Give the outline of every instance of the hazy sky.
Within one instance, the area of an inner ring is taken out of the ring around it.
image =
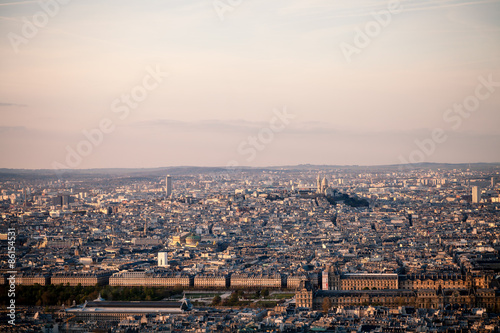
[[[389,164],[424,160],[430,162],[500,162],[500,0],[465,0],[403,1],[390,5],[390,1],[370,0],[177,0],[41,1],[50,4],[44,10],[37,1],[0,0],[0,167],[27,168],[155,167],[180,165],[223,166],[229,163],[257,166],[302,164]],[[98,128],[101,123],[107,131],[90,143],[83,132]],[[127,105],[121,98],[132,93],[138,98]],[[283,123],[275,114],[284,110],[290,115]],[[442,128],[442,133],[432,140],[432,131]],[[400,9],[388,13],[390,6]],[[378,22],[372,12],[380,13]],[[156,70],[165,74],[151,75]]]

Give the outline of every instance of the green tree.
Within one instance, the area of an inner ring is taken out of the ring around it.
[[[215,295],[213,298],[212,303],[212,305],[219,305],[221,302],[221,297],[219,295]]]
[[[230,297],[228,301],[228,305],[230,306],[234,306],[238,304],[239,300],[238,294],[237,292],[233,292]]]

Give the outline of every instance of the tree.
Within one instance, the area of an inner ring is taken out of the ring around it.
[[[49,291],[45,291],[42,295],[41,300],[43,305],[52,305],[53,301],[54,303],[54,298],[55,298],[53,294]]]
[[[332,307],[332,303],[329,297],[325,297],[323,300],[322,304],[322,308],[324,313],[327,314],[331,307]]]
[[[264,289],[261,294],[262,294],[263,297],[265,297],[269,296],[269,290],[268,289]]]
[[[221,297],[219,295],[215,295],[213,298],[212,303],[212,305],[219,305],[221,302]]]
[[[227,303],[228,303],[229,306],[234,306],[238,304],[239,300],[238,294],[237,292],[233,292],[230,297]]]
[[[183,292],[183,287],[180,285],[176,285],[173,290],[173,294],[177,295],[178,294],[182,294]]]

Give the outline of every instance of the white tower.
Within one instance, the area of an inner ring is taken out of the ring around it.
[[[168,253],[166,252],[159,252],[158,255],[158,267],[168,267]]]
[[[475,203],[479,203],[481,199],[481,188],[477,186],[473,186],[472,189],[472,202]]]
[[[170,175],[167,175],[166,180],[166,196],[169,197],[172,195],[172,180]]]

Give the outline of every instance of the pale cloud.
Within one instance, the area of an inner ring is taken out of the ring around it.
[[[0,102],[0,107],[27,107],[27,105],[26,104],[10,103]]]

